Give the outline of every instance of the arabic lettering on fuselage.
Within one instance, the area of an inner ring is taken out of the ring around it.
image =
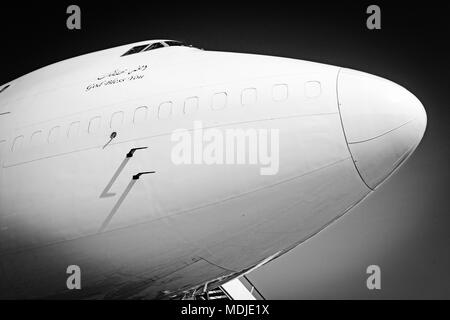
[[[140,65],[136,68],[128,69],[129,68],[121,69],[117,69],[112,72],[109,72],[98,77],[97,76],[96,82],[90,84],[86,87],[85,91],[89,91],[93,89],[117,84],[122,83],[129,81],[133,81],[143,79],[145,75],[142,73],[148,69],[148,65]]]
[[[130,70],[126,68],[126,69],[119,70],[121,69],[117,69],[110,73],[108,73],[104,75],[97,78],[98,81],[105,80],[103,79],[119,76],[125,74],[130,75],[137,72],[141,72],[145,71],[148,67],[147,65],[139,65],[138,68]]]

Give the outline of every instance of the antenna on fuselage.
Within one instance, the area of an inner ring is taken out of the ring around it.
[[[110,136],[110,139],[103,147],[104,150],[117,136],[117,132],[112,132]]]

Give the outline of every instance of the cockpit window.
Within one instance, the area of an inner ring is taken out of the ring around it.
[[[155,43],[136,46],[132,48],[122,55],[123,56],[131,55],[134,54],[145,51],[148,51],[165,47],[180,46],[189,46],[179,41],[168,40],[170,41],[155,42]]]
[[[143,50],[149,45],[147,44],[143,45],[140,45],[132,48],[122,55],[123,56],[125,56],[141,52]]]
[[[148,51],[164,47],[164,44],[160,42],[156,42],[158,43],[154,43],[150,45],[146,48],[145,49],[144,51]]]
[[[0,89],[0,93],[1,93],[10,87],[10,85],[8,85],[4,86],[4,87]]]
[[[179,41],[165,41],[165,43],[169,46],[187,46],[187,45]]]

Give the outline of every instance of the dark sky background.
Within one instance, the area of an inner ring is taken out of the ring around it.
[[[19,4],[9,8],[3,2],[0,14],[1,48],[0,83],[5,83],[43,66],[82,54],[147,39],[164,38],[183,40],[207,50],[242,52],[279,56],[313,61],[361,70],[389,79],[407,88],[422,101],[428,113],[428,129],[422,143],[410,160],[385,184],[375,194],[332,226],[286,255],[254,272],[250,278],[268,299],[450,299],[450,213],[448,209],[449,161],[449,48],[450,24],[448,20],[450,6],[449,2],[398,2],[393,3],[342,1],[327,4],[323,1],[257,2],[193,2],[156,4],[152,1],[142,2],[123,1],[119,4],[98,1],[76,2],[82,9],[82,31],[69,31],[66,27],[66,9],[72,2],[39,1],[32,4]],[[380,265],[382,272],[382,291],[369,291],[366,287],[366,267],[372,264]],[[379,4],[382,11],[382,30],[370,31],[366,28],[366,9],[371,4]]]

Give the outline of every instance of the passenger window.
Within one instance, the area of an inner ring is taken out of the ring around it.
[[[148,107],[143,106],[136,109],[134,114],[133,121],[135,123],[141,123],[146,121],[148,116]]]
[[[213,110],[220,110],[225,108],[227,104],[227,94],[224,92],[220,92],[222,93],[217,93],[213,96],[212,107]]]
[[[187,98],[184,105],[184,112],[186,115],[195,113],[196,112],[197,112],[199,105],[199,101],[198,97],[189,97],[191,98]]]
[[[172,102],[164,102],[159,106],[158,117],[160,119],[166,119],[170,117],[172,112]]]
[[[67,134],[68,138],[70,138],[78,136],[79,132],[80,124],[80,122],[74,122],[70,124],[69,129]]]
[[[95,117],[90,120],[89,125],[88,132],[91,133],[89,134],[94,133],[100,129],[101,123],[101,117]]]
[[[288,96],[288,85],[284,84],[277,84],[279,85],[274,85],[272,95],[273,93],[273,100],[276,101],[283,101],[287,100]]]
[[[305,96],[308,98],[316,98],[320,96],[321,94],[321,83],[317,81],[310,81],[305,83]]]
[[[257,99],[257,90],[254,88],[246,88],[248,89],[244,89],[242,93],[242,105],[251,105],[256,103]]]
[[[43,144],[44,140],[44,135],[42,131],[37,131],[33,133],[30,140],[32,146],[35,146]]]
[[[49,143],[52,143],[57,141],[59,136],[60,128],[59,126],[52,128],[49,133],[48,140]]]
[[[115,129],[120,128],[123,124],[124,117],[124,113],[121,111],[119,112],[117,112],[112,115],[110,123],[110,128]]]
[[[23,146],[24,136],[20,136],[15,138],[12,147],[12,152],[15,152],[19,150]]]

